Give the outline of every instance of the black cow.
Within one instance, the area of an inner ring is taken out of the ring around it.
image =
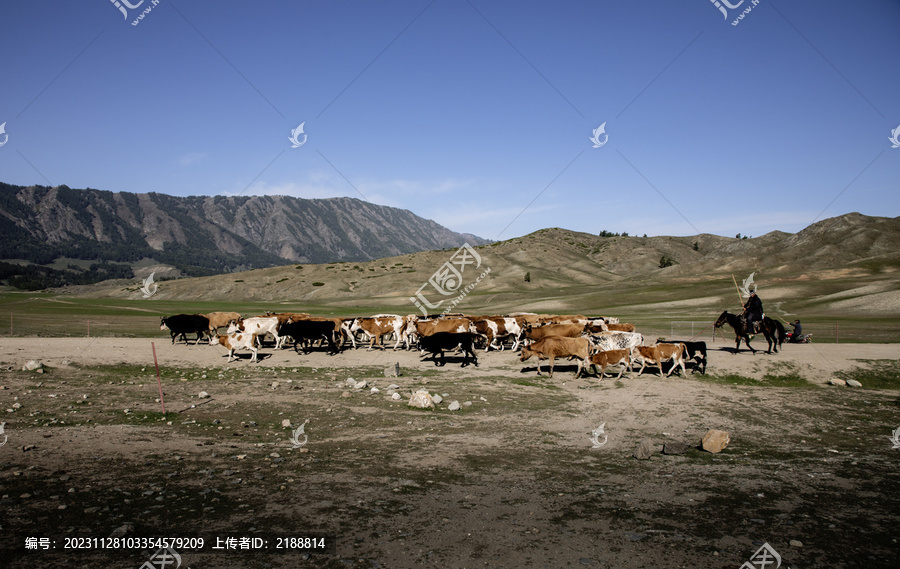
[[[469,363],[469,356],[471,356],[472,363],[477,367],[477,357],[473,348],[475,334],[467,332],[463,333],[445,332],[438,332],[431,335],[419,337],[419,349],[424,352],[426,351],[432,353],[432,358],[436,366],[442,366],[446,364],[444,353],[445,350],[452,350],[461,347],[464,352],[464,357],[461,367],[466,367]],[[440,363],[437,358],[438,354],[440,354]]]
[[[707,346],[705,341],[694,341],[668,340],[666,341],[675,344],[684,343],[687,349],[684,360],[694,360],[695,364],[692,370],[692,374],[698,371],[704,376],[707,364]]]
[[[188,343],[186,336],[187,333],[197,333],[197,344],[203,336],[208,333],[209,327],[209,319],[203,315],[197,314],[178,314],[167,317],[161,317],[160,330],[170,330],[172,341],[174,345],[176,337],[180,336],[182,340]]]
[[[290,320],[279,327],[279,336],[290,336],[295,342],[294,346],[295,352],[298,351],[298,344],[306,340],[313,341],[325,338],[328,342],[330,355],[340,351],[334,341],[335,320],[306,320],[290,321]],[[308,351],[304,349],[305,354]]]

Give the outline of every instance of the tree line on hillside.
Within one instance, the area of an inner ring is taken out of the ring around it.
[[[83,285],[92,284],[109,279],[134,279],[134,274],[131,267],[127,265],[104,262],[91,264],[88,269],[82,270],[71,264],[67,270],[56,269],[35,265],[21,265],[4,262],[0,262],[0,281],[4,281],[10,286],[23,290],[31,291],[68,285]]]

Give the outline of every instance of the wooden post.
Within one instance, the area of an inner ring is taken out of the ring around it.
[[[159,369],[157,357],[155,347],[155,342],[151,342],[152,349],[153,353],[155,366],[159,389],[160,399],[162,410],[163,415],[167,414],[166,413],[164,405],[163,393],[162,389]]]

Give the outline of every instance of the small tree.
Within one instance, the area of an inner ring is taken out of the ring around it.
[[[695,251],[699,251],[699,243],[697,242],[696,241],[693,245],[693,250]]]
[[[530,272],[526,272],[524,279],[525,282],[531,282],[531,277]]]
[[[674,260],[670,258],[666,255],[663,255],[660,260],[659,265],[660,268],[665,268],[671,266],[675,264]]]

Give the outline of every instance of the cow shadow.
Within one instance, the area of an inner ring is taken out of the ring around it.
[[[563,372],[571,372],[572,374],[577,373],[579,368],[578,364],[562,364],[556,363],[553,368],[554,375]],[[537,375],[538,366],[529,366],[523,367],[520,371],[520,373],[526,373],[530,372]],[[549,373],[550,367],[549,363],[543,363],[541,366],[541,376],[547,377]],[[585,376],[585,373],[581,374]]]
[[[234,353],[234,361],[242,360],[250,361],[252,357],[252,353]],[[272,357],[272,354],[258,352],[256,362],[249,362],[251,363],[257,363],[265,360]],[[227,353],[222,355],[227,359],[228,355]]]

